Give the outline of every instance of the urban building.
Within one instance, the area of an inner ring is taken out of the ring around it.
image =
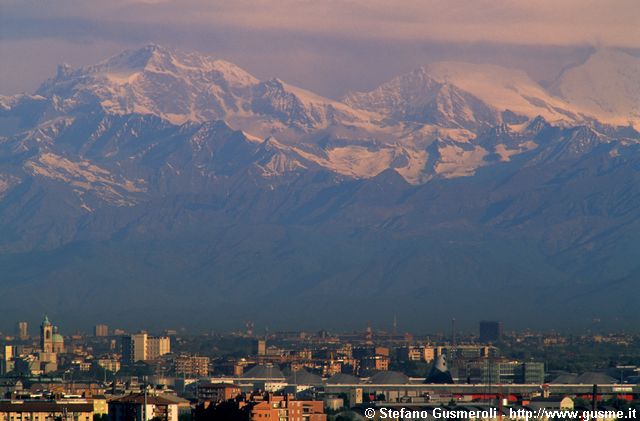
[[[140,392],[136,394],[130,394],[117,398],[113,399],[108,402],[108,412],[110,421],[146,421],[150,420],[167,421],[178,421],[179,413],[179,400],[159,395],[150,395],[146,396]]]
[[[145,360],[155,360],[171,352],[170,341],[169,337],[164,336],[162,337],[147,337],[147,354]]]
[[[500,341],[502,337],[502,322],[496,321],[481,321],[479,324],[479,340],[483,343]]]
[[[436,357],[435,350],[433,347],[424,347],[423,352],[423,360],[428,363],[433,361]]]
[[[386,347],[365,347],[361,348],[357,348],[353,349],[353,357],[358,360],[359,367],[360,371],[366,372],[369,371],[385,371],[389,369],[390,357],[390,350]]]
[[[302,401],[294,400],[281,396],[270,396],[264,401],[255,403],[251,408],[250,413],[250,420],[257,420],[264,419],[268,420],[291,421],[303,420],[308,421],[326,421],[327,417],[324,411],[324,403],[321,401]]]
[[[146,359],[147,339],[147,334],[145,333],[129,335],[122,336],[122,360],[126,363],[132,363],[138,361],[143,361]]]
[[[215,421],[242,420],[250,421],[259,420],[292,421],[326,421],[327,417],[324,411],[324,401],[298,400],[294,399],[292,395],[274,395],[270,393],[263,394],[246,395],[236,400],[228,400],[214,403],[209,401],[202,402],[196,406],[195,419],[203,419]]]
[[[46,315],[40,327],[40,350],[46,353],[53,353],[53,326]]]
[[[73,369],[80,372],[89,372],[92,366],[92,362],[80,359],[73,359],[70,364]]]
[[[382,355],[375,355],[373,356],[365,357],[360,360],[360,368],[363,372],[380,371],[385,371],[389,370],[390,357]]]
[[[37,400],[10,400],[4,401],[0,400],[0,421],[29,420],[54,420],[93,421],[94,407],[93,403],[85,400],[80,401],[76,400],[71,401],[61,400],[49,400],[39,399]]]
[[[324,404],[326,409],[337,412],[338,411],[343,408],[344,408],[344,400],[345,399],[336,397],[330,396],[332,397],[328,397],[324,398]]]
[[[262,356],[266,355],[266,341],[264,340],[258,340],[257,347],[257,355]]]
[[[494,364],[497,369],[498,378],[496,378],[497,382],[507,384],[522,383],[522,376],[523,364],[517,361],[505,361]]]
[[[156,360],[163,355],[170,353],[170,341],[169,337],[152,337],[145,333],[139,333],[135,334],[122,336],[122,360],[127,363],[132,363],[138,361]]]
[[[52,345],[53,353],[59,354],[60,353],[64,353],[65,351],[64,339],[62,335],[60,334],[57,326],[54,326],[53,328]]]
[[[108,405],[106,397],[102,395],[96,395],[87,400],[93,404],[93,411],[95,415],[104,415],[104,416],[108,415]]]
[[[199,383],[197,386],[197,390],[196,395],[199,402],[220,402],[229,400],[234,398],[241,394],[241,390],[239,386],[227,383]]]
[[[184,355],[180,355],[175,358],[175,371],[176,375],[180,375],[188,377],[203,377],[209,375],[209,366],[210,360],[208,357]]]
[[[96,360],[96,362],[99,366],[105,370],[115,373],[119,372],[121,367],[121,363],[117,359],[111,358],[100,358]]]
[[[14,346],[10,345],[4,345],[2,348],[2,353],[0,363],[0,374],[4,375],[8,373],[13,370],[14,366],[14,362],[13,360],[15,356],[15,351]]]
[[[59,334],[58,327],[53,325],[45,314],[44,319],[40,327],[40,336],[39,351],[36,352],[36,356],[32,355],[27,355],[19,361],[15,362],[24,369],[28,365],[28,370],[33,374],[49,373],[58,369],[57,362],[57,354],[65,352],[64,338]]]
[[[65,351],[64,344],[64,338],[59,334],[58,327],[53,325],[49,320],[46,315],[40,327],[40,351],[46,354],[49,353],[62,353]]]
[[[103,324],[99,324],[95,326],[94,331],[94,336],[99,337],[104,337],[108,336],[109,330],[107,325]]]
[[[528,362],[485,359],[479,359],[472,361],[462,361],[462,366],[457,366],[458,380],[473,383],[494,384],[498,383],[503,384],[540,384],[544,383],[545,374],[544,363],[540,362]]]
[[[417,347],[403,347],[398,350],[398,359],[401,361],[422,361],[424,357],[424,353],[423,348]]]
[[[545,380],[545,367],[543,362],[524,362],[522,369],[523,383],[528,384],[543,384]]]
[[[536,397],[530,400],[527,406],[533,410],[537,410],[543,408],[553,410],[560,410],[569,411],[574,409],[574,403],[573,399],[567,396],[554,396],[550,397]]]
[[[26,340],[29,338],[28,331],[28,323],[25,321],[21,321],[17,323],[16,330],[17,335],[20,340]]]

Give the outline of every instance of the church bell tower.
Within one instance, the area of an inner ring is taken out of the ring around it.
[[[41,350],[46,353],[50,353],[53,352],[53,326],[46,315],[41,325],[40,340]]]

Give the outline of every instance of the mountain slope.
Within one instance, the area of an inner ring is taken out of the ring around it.
[[[476,128],[495,124],[502,121],[502,112],[519,120],[541,116],[549,121],[556,122],[575,123],[583,121],[582,117],[563,100],[552,96],[527,76],[525,72],[492,65],[455,62],[437,62],[393,79],[370,93],[351,93],[345,98],[345,102],[355,107],[366,109],[373,109],[395,118],[421,121],[427,123],[447,121],[453,127],[458,126]]]
[[[621,125],[634,125],[636,129],[640,129],[640,73],[640,59],[624,52],[612,50],[598,50],[591,55],[585,63],[565,70],[550,88],[573,106],[582,109],[591,114],[597,116],[599,120],[607,123]]]
[[[107,112],[118,114],[136,113],[157,115],[178,124],[189,120],[204,120],[219,119],[231,112],[242,112],[243,103],[240,98],[258,81],[248,73],[231,63],[194,54],[180,54],[155,45],[149,45],[141,49],[127,51],[95,65],[74,70],[67,67],[60,67],[56,77],[45,82],[38,90],[38,94],[47,97],[57,97],[62,100],[59,106],[65,112],[95,99]]]
[[[34,94],[0,98],[0,295],[7,312],[49,313],[67,324],[79,324],[76,312],[83,312],[86,322],[130,323],[133,317],[148,328],[173,323],[229,328],[233,320],[267,320],[280,327],[359,327],[366,319],[382,325],[395,313],[411,328],[438,327],[441,317],[502,318],[506,312],[523,326],[533,322],[551,327],[585,326],[585,320],[596,317],[614,327],[621,314],[628,321],[640,320],[631,291],[638,288],[640,242],[640,134],[631,127],[617,127],[572,103],[576,90],[564,90],[565,99],[550,94],[521,72],[492,66],[437,62],[387,82],[371,92],[350,94],[341,103],[274,79],[261,81],[230,63],[150,45],[80,69],[63,68]],[[633,73],[613,85],[632,86]],[[626,112],[628,103],[621,101],[615,115]],[[586,64],[594,78],[600,66]],[[606,98],[614,104],[621,90]]]
[[[495,112],[474,96],[462,91],[455,86],[448,83],[435,80],[426,68],[420,68],[408,74],[394,79],[382,85],[370,93],[350,93],[345,99],[345,103],[354,107],[374,111],[394,119],[440,125],[446,127],[476,129],[496,124],[498,117]]]

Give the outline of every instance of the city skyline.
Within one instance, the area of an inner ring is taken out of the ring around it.
[[[25,339],[0,335],[0,416],[12,418],[70,416],[96,420],[129,421],[142,413],[144,419],[177,420],[248,420],[258,417],[272,417],[292,421],[304,414],[317,421],[339,421],[363,414],[368,418],[389,413],[412,414],[428,417],[454,410],[470,419],[479,410],[484,420],[521,419],[545,411],[556,411],[558,417],[566,417],[568,410],[582,416],[637,417],[640,368],[635,362],[640,354],[640,335],[573,335],[525,333],[504,333],[500,321],[479,321],[477,334],[471,339],[452,330],[451,336],[432,338],[376,331],[370,327],[358,332],[335,334],[327,332],[275,332],[261,337],[249,321],[244,332],[213,335],[192,335],[170,330],[159,336],[125,332],[99,323],[92,334],[61,336],[54,320],[44,315],[37,334]],[[581,350],[580,361],[575,361],[575,350]]]
[[[246,320],[238,321],[238,326],[224,329],[194,329],[183,326],[171,326],[150,327],[142,324],[129,327],[117,324],[111,324],[106,320],[100,320],[83,327],[72,325],[61,331],[64,336],[71,337],[76,335],[100,337],[145,334],[152,336],[166,336],[167,332],[183,335],[206,335],[210,334],[237,335],[258,338],[263,338],[288,332],[296,332],[307,335],[322,333],[333,335],[375,332],[385,335],[394,335],[399,337],[407,334],[433,338],[438,341],[455,342],[456,337],[467,340],[475,338],[476,342],[488,342],[483,337],[501,336],[509,336],[529,333],[541,335],[611,335],[622,334],[633,335],[639,333],[631,327],[613,330],[605,329],[573,329],[559,330],[554,328],[546,329],[537,329],[533,327],[516,328],[501,320],[474,320],[461,327],[455,318],[445,321],[436,329],[403,329],[396,316],[388,325],[367,323],[355,328],[333,328],[326,326],[318,328],[306,328],[300,325],[293,328],[278,329]],[[13,328],[0,330],[0,337],[5,336],[18,340],[29,340],[37,336],[36,329],[43,317],[48,320],[50,315],[45,315],[33,321],[20,320],[13,323]]]

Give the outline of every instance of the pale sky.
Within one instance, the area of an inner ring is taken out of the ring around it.
[[[591,48],[622,48],[640,51],[640,0],[468,0],[109,0],[0,0],[0,94],[32,91],[63,62],[76,66],[93,63],[125,49],[152,42],[175,48],[205,52],[234,62],[261,78],[277,76],[290,82],[337,98],[349,89],[367,89],[384,80],[428,62],[445,59],[492,62],[524,68],[538,79],[551,79],[563,66],[582,60]]]

